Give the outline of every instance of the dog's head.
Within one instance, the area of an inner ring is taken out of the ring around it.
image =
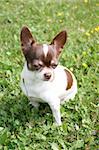
[[[27,62],[27,66],[29,70],[35,72],[36,78],[40,78],[38,79],[46,81],[51,80],[49,81],[53,80],[54,76],[54,69],[57,67],[58,63],[58,59],[61,52],[65,44],[67,39],[67,35],[66,31],[63,31],[61,32],[57,35],[55,37],[49,45],[47,44],[38,44],[27,27],[23,27],[21,31],[20,37],[22,50]]]

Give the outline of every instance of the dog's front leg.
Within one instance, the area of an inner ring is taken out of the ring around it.
[[[55,97],[53,93],[48,94],[50,93],[46,93],[46,95],[44,95],[43,100],[44,98],[45,102],[47,102],[49,105],[52,111],[53,115],[55,119],[55,121],[57,125],[61,125],[61,120],[60,107],[60,100],[56,95]]]
[[[60,98],[59,100],[57,97],[56,102],[53,102],[49,103],[51,109],[54,117],[55,119],[55,121],[57,125],[61,125],[61,120],[60,107]]]

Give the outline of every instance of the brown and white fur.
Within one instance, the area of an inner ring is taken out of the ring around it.
[[[62,103],[69,100],[69,99],[73,99],[75,95],[77,92],[77,82],[75,77],[71,71],[65,67],[58,65],[58,59],[61,52],[65,44],[67,39],[67,34],[65,30],[61,32],[57,35],[55,37],[52,41],[51,44],[38,44],[33,37],[31,33],[27,27],[23,27],[21,31],[20,37],[23,54],[24,54],[26,62],[25,62],[23,70],[21,74],[21,86],[22,90],[26,96],[27,96],[30,101],[30,102],[34,107],[38,107],[39,106],[39,102],[43,102],[48,103],[51,109],[56,122],[59,125],[61,125],[60,105]]]

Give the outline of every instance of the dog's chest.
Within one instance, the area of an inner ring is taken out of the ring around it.
[[[46,83],[48,82],[44,83],[33,83],[35,82],[23,80],[21,84],[21,86],[26,96],[30,97],[34,97],[41,98],[41,96],[46,94],[47,92],[48,95],[53,94],[58,96],[62,94],[65,90],[64,85],[63,86],[61,82],[61,85],[60,82],[55,82],[49,83],[51,82]]]

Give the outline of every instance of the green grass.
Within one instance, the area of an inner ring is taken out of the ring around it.
[[[0,91],[1,89],[0,96],[0,150],[98,150],[99,143],[98,136],[99,132],[98,119],[99,114],[98,109],[99,84],[98,63],[99,58],[98,47],[99,42],[98,35],[99,30],[98,21],[98,7],[99,5],[98,0],[91,0],[86,2],[85,0],[62,0],[61,3],[57,3],[58,0],[16,0],[1,0],[0,3]],[[21,27],[26,24],[30,29],[38,41],[42,43],[48,42],[49,43],[54,36],[59,32],[64,29],[66,29],[68,33],[68,41],[61,56],[60,61],[64,66],[66,66],[72,70],[77,78],[78,84],[78,93],[74,100],[68,102],[61,106],[62,121],[63,123],[61,127],[56,127],[53,123],[53,119],[51,111],[48,105],[44,104],[40,105],[40,110],[37,110],[28,104],[29,103],[27,99],[22,92],[19,85],[20,79],[20,75],[24,61],[24,58],[21,51],[19,38]]]

